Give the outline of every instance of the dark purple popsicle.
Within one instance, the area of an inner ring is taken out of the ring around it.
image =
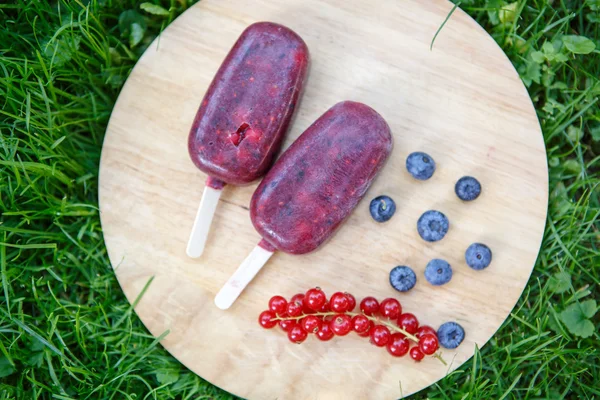
[[[188,147],[191,158],[195,165],[211,177],[208,183],[212,186],[223,186],[218,181],[231,184],[247,184],[262,176],[270,166],[280,146],[291,119],[305,80],[309,59],[308,48],[300,36],[284,26],[268,22],[260,22],[251,25],[243,32],[225,59],[214,78],[198,110],[189,135]]]
[[[391,152],[392,138],[388,124],[375,110],[361,103],[346,101],[335,105],[312,124],[282,155],[265,177],[253,195],[250,210],[253,224],[264,240],[259,245],[273,252],[273,247],[288,253],[301,254],[313,251],[329,238],[360,201]]]
[[[195,117],[188,139],[188,148],[191,159],[198,168],[209,175],[206,184],[201,202],[188,243],[187,254],[191,257],[198,257],[202,254],[212,219],[221,191],[226,184],[248,184],[266,173],[280,147],[301,94],[307,71],[309,59],[308,47],[298,35],[286,27],[271,22],[260,22],[251,25],[242,33],[219,68],[203,99]]]

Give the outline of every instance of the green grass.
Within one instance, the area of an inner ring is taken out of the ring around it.
[[[17,398],[137,399],[200,398],[229,399],[234,398],[197,377],[172,358],[144,328],[120,290],[107,258],[97,209],[98,165],[104,131],[118,92],[140,54],[161,29],[193,3],[187,0],[155,1],[169,11],[163,15],[147,13],[137,1],[97,0],[43,1],[23,0],[0,3],[0,277],[0,399]],[[460,7],[473,16],[505,50],[527,85],[541,121],[549,157],[551,198],[545,237],[534,273],[519,303],[498,333],[470,362],[413,398],[459,399],[520,399],[599,398],[600,358],[596,302],[600,275],[600,82],[600,0],[530,0],[509,4],[502,0],[463,0]]]

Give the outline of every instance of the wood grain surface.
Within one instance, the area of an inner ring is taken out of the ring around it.
[[[530,276],[539,248],[545,224],[548,194],[545,146],[533,106],[514,68],[492,38],[464,12],[456,10],[429,51],[430,41],[453,5],[445,0],[285,0],[203,0],[171,24],[143,55],[122,90],[108,126],[100,166],[100,203],[102,224],[111,262],[127,298],[133,303],[150,279],[154,279],[134,309],[154,336],[169,332],[161,344],[190,369],[211,383],[247,399],[396,399],[427,387],[461,365],[494,334],[513,308]],[[229,311],[221,311],[212,303],[216,293],[260,239],[251,224],[247,207],[255,186],[224,188],[204,254],[199,260],[186,257],[186,244],[204,185],[205,175],[194,167],[188,156],[186,138],[200,100],[231,45],[246,26],[262,19],[288,25],[304,38],[311,52],[312,62],[305,94],[283,148],[288,145],[329,107],[341,100],[362,101],[377,110],[390,124],[395,140],[393,154],[367,195],[336,235],[317,252],[299,257],[277,252]],[[466,339],[456,351],[443,351],[449,367],[430,357],[417,365],[407,357],[398,360],[353,334],[324,343],[311,338],[301,345],[290,344],[282,331],[260,329],[256,319],[274,293],[288,297],[317,285],[327,292],[350,291],[356,296],[397,297],[406,311],[417,313],[421,322],[436,327],[447,321],[457,321],[466,328]],[[417,235],[416,222],[424,210],[438,209],[450,217],[450,233],[439,243],[426,243]],[[437,173],[427,182],[414,181],[403,166],[409,152],[426,151],[437,161]],[[454,278],[444,287],[431,287],[422,276],[426,264],[431,258],[446,258],[454,269]],[[484,242],[492,248],[495,260],[486,271],[472,271],[464,262],[464,250],[473,242]],[[400,264],[412,266],[418,275],[417,287],[407,294],[396,293],[387,282],[390,269]],[[375,223],[368,214],[368,202],[380,193],[390,195],[398,205],[396,215],[386,224]],[[463,175],[473,175],[483,183],[483,196],[469,204],[459,201],[453,191],[455,181]]]

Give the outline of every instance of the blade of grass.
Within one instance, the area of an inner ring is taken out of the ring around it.
[[[459,1],[460,2],[456,3],[448,14],[443,22],[434,35],[431,42],[430,46],[430,50],[431,52],[435,41],[437,37],[456,9],[460,6],[461,2]]]

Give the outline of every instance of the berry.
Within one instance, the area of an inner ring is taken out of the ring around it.
[[[319,311],[326,302],[327,298],[325,294],[321,289],[317,287],[318,288],[313,288],[308,290],[304,296],[303,301],[305,306],[310,310],[315,311]]]
[[[337,314],[330,323],[330,326],[333,332],[338,336],[344,336],[348,334],[352,329],[352,325],[350,316],[343,314]]]
[[[331,310],[338,313],[343,313],[348,311],[349,302],[348,298],[345,294],[340,292],[335,292],[331,297],[329,301]]]
[[[361,301],[360,306],[360,310],[366,315],[372,315],[378,311],[379,309],[379,304],[377,300],[373,297],[368,296],[370,297],[366,297]]]
[[[398,300],[391,298],[386,298],[381,302],[379,311],[381,314],[383,316],[390,319],[396,319],[401,314],[402,310],[401,304]]]
[[[409,343],[408,339],[406,339],[404,335],[400,333],[395,333],[391,335],[391,336],[386,346],[388,352],[392,355],[396,357],[400,357],[406,355],[409,350]]]
[[[420,326],[414,336],[418,338],[426,334],[432,334],[437,336],[437,334],[435,330],[431,327],[426,325],[421,325],[423,326]]]
[[[315,333],[321,328],[322,324],[322,323],[321,319],[316,316],[312,315],[309,315],[302,319],[301,324],[303,329],[308,333]]]
[[[433,259],[426,266],[424,274],[427,281],[434,286],[438,286],[443,285],[447,283],[451,280],[452,276],[452,269],[449,263],[444,260],[440,259]]]
[[[388,196],[378,196],[371,201],[369,206],[371,215],[374,220],[381,223],[390,220],[394,214],[396,210],[396,206],[394,201]]]
[[[404,292],[408,291],[414,287],[416,283],[417,278],[415,273],[410,267],[404,266],[397,266],[390,271],[389,282],[393,288],[400,292]]]
[[[458,347],[463,341],[465,336],[465,332],[463,328],[458,324],[454,322],[446,322],[440,326],[437,332],[437,335],[440,345],[448,349],[454,349]]]
[[[298,299],[294,300],[295,295],[290,301],[287,306],[287,315],[291,317],[295,317],[300,316],[303,312],[303,305],[302,300],[298,300]]]
[[[335,315],[326,315],[328,316],[323,316],[322,319],[324,323],[324,324],[328,324],[329,323],[333,320],[334,316]],[[327,311],[330,312],[330,311],[331,310]]]
[[[335,335],[333,331],[328,323],[324,323],[319,330],[315,334],[318,339],[322,341],[328,341],[334,337]]]
[[[489,247],[484,244],[478,243],[472,243],[467,249],[465,253],[465,259],[468,266],[475,270],[481,270],[487,268],[490,264],[492,260],[492,253]]]
[[[281,296],[273,296],[269,301],[269,309],[275,313],[280,315],[285,313],[287,310],[287,302],[285,298]]]
[[[404,313],[399,316],[397,324],[400,327],[410,334],[413,334],[417,332],[418,328],[418,322],[417,317],[410,313]]]
[[[292,302],[303,302],[303,300],[305,295],[301,293],[297,293],[299,294],[295,294],[290,300],[290,304]]]
[[[370,337],[370,334],[373,329],[375,325],[373,322],[374,321],[369,320],[368,329],[362,333],[358,333],[357,331],[357,335],[361,337]]]
[[[356,301],[355,297],[351,294],[346,292],[345,294],[348,298],[349,303],[347,312],[348,311],[353,311],[356,306]]]
[[[447,217],[441,212],[434,210],[429,210],[422,214],[422,215],[417,222],[417,230],[422,239],[428,242],[436,242],[444,238],[448,231],[449,227],[449,222]]]
[[[291,342],[296,343],[301,343],[306,339],[308,335],[306,331],[302,329],[302,327],[298,324],[297,324],[293,326],[293,327],[288,333],[288,338]]]
[[[435,353],[439,347],[438,340],[436,336],[431,334],[426,334],[420,337],[419,344],[419,349],[426,355],[431,355]]]
[[[324,313],[329,312],[331,311],[330,304],[327,300],[323,305],[319,311],[320,312]]]
[[[363,315],[357,315],[352,318],[351,323],[352,321],[352,328],[356,333],[360,334],[368,333],[371,328],[373,324],[373,322]]]
[[[304,314],[314,314],[316,311],[309,308],[307,304],[303,302],[303,308],[302,310]]]
[[[436,165],[434,161],[428,154],[421,152],[412,152],[407,158],[406,163],[406,167],[408,171],[415,179],[422,180],[426,180],[432,177],[436,169]]]
[[[386,345],[390,339],[391,334],[388,328],[382,325],[375,325],[370,332],[370,338],[371,343],[379,347],[382,347]]]
[[[357,333],[358,336],[363,337],[370,337],[370,334],[374,325],[371,320],[371,325],[369,329],[366,332],[362,333]]]
[[[279,321],[279,325],[282,330],[286,332],[289,332],[296,324],[297,326],[297,321],[292,319],[283,319]]]
[[[418,362],[422,360],[424,358],[424,354],[423,353],[419,348],[420,347],[416,346],[410,349],[410,357],[414,360]]]
[[[258,319],[259,323],[263,328],[268,329],[272,328],[276,325],[278,321],[272,319],[276,318],[276,314],[273,311],[267,310],[265,311],[264,311],[260,314]]]
[[[464,176],[458,180],[455,186],[455,193],[461,200],[466,201],[471,201],[476,199],[481,193],[481,185],[479,181],[473,177],[468,176]]]

